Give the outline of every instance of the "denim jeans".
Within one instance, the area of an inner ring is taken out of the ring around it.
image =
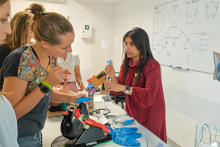
[[[40,130],[37,134],[30,136],[23,137],[19,137],[17,140],[20,147],[40,147],[42,146],[41,142],[42,144],[41,139],[41,132]]]

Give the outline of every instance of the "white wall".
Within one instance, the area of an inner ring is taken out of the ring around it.
[[[193,147],[195,140],[196,124],[201,123],[207,123],[216,127],[220,127],[220,121],[219,117],[220,111],[220,98],[219,100],[220,92],[220,83],[216,81],[212,80],[212,75],[189,71],[172,70],[172,68],[161,66],[162,70],[162,78],[166,103],[167,133],[169,138],[170,138],[178,144],[184,147]],[[134,22],[141,21],[141,27],[148,33],[152,47],[153,26],[154,14],[154,7],[166,3],[172,0],[125,0],[116,5],[115,12],[115,31],[119,28],[124,25],[131,24],[131,26]],[[114,51],[114,59],[115,63],[114,65],[116,69],[120,69],[121,61],[122,44],[115,46]],[[117,35],[114,36],[117,38]]]
[[[85,85],[87,85],[86,80],[92,76],[90,75],[97,74],[102,70],[103,70],[108,60],[113,58],[113,53],[109,51],[113,50],[113,33],[114,11],[114,5],[76,0],[77,1],[70,0],[66,0],[66,3],[62,4],[47,3],[42,1],[24,1],[16,0],[11,2],[11,11],[12,15],[19,11],[23,11],[26,8],[31,4],[35,2],[43,4],[46,8],[46,12],[57,12],[65,16],[70,16],[70,21],[72,24],[75,31],[75,40],[72,46],[73,51],[79,54],[81,62],[80,66],[81,68],[81,72]],[[80,36],[80,31],[81,25],[85,25],[87,24],[92,25],[93,29],[93,39],[82,39]],[[103,43],[105,47],[103,48]]]

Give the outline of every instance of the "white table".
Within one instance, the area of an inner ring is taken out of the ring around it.
[[[54,139],[61,135],[60,128],[60,126],[62,118],[47,118],[44,129],[42,130],[43,136],[43,147],[51,147],[51,143],[52,143]],[[142,133],[142,137],[138,139],[137,140],[141,143],[141,147],[147,147],[147,142],[145,138],[149,139],[148,140],[148,147],[157,147],[155,146],[162,147],[170,147],[166,144],[160,139],[152,133],[146,128],[140,124],[136,121],[131,125],[128,126],[131,127],[137,127],[138,129],[138,133]],[[108,109],[110,109],[112,115],[117,115],[124,114],[125,112],[124,110],[110,102],[108,102]],[[95,104],[95,108],[103,108],[105,107],[103,102],[96,102]],[[121,145],[113,144],[103,144],[98,146],[103,147],[107,147],[112,146],[116,147]],[[159,143],[164,145],[162,146],[157,146],[160,144]]]

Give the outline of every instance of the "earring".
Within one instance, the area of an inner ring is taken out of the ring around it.
[[[140,55],[140,59],[144,58],[143,57],[143,55]]]

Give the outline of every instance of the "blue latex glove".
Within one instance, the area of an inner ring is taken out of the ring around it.
[[[125,127],[121,128],[111,129],[112,136],[112,140],[116,143],[123,146],[140,146],[140,142],[135,139],[142,137],[142,134],[138,133],[134,133],[138,131],[138,129],[136,128],[128,127]]]
[[[132,134],[138,131],[138,129],[134,127],[124,127],[120,128],[117,128],[113,129],[113,132],[127,135],[130,134]]]
[[[116,143],[123,146],[140,146],[140,142],[135,139],[142,137],[141,136],[143,135],[139,133],[129,134],[131,135],[120,134],[120,133],[118,134],[114,132],[112,136],[112,140]]]
[[[77,99],[77,103],[81,103],[91,101],[93,99],[89,98],[82,97],[82,98]]]
[[[142,134],[140,133],[136,133],[132,134],[129,134],[129,137],[131,137],[135,139],[142,137]]]

